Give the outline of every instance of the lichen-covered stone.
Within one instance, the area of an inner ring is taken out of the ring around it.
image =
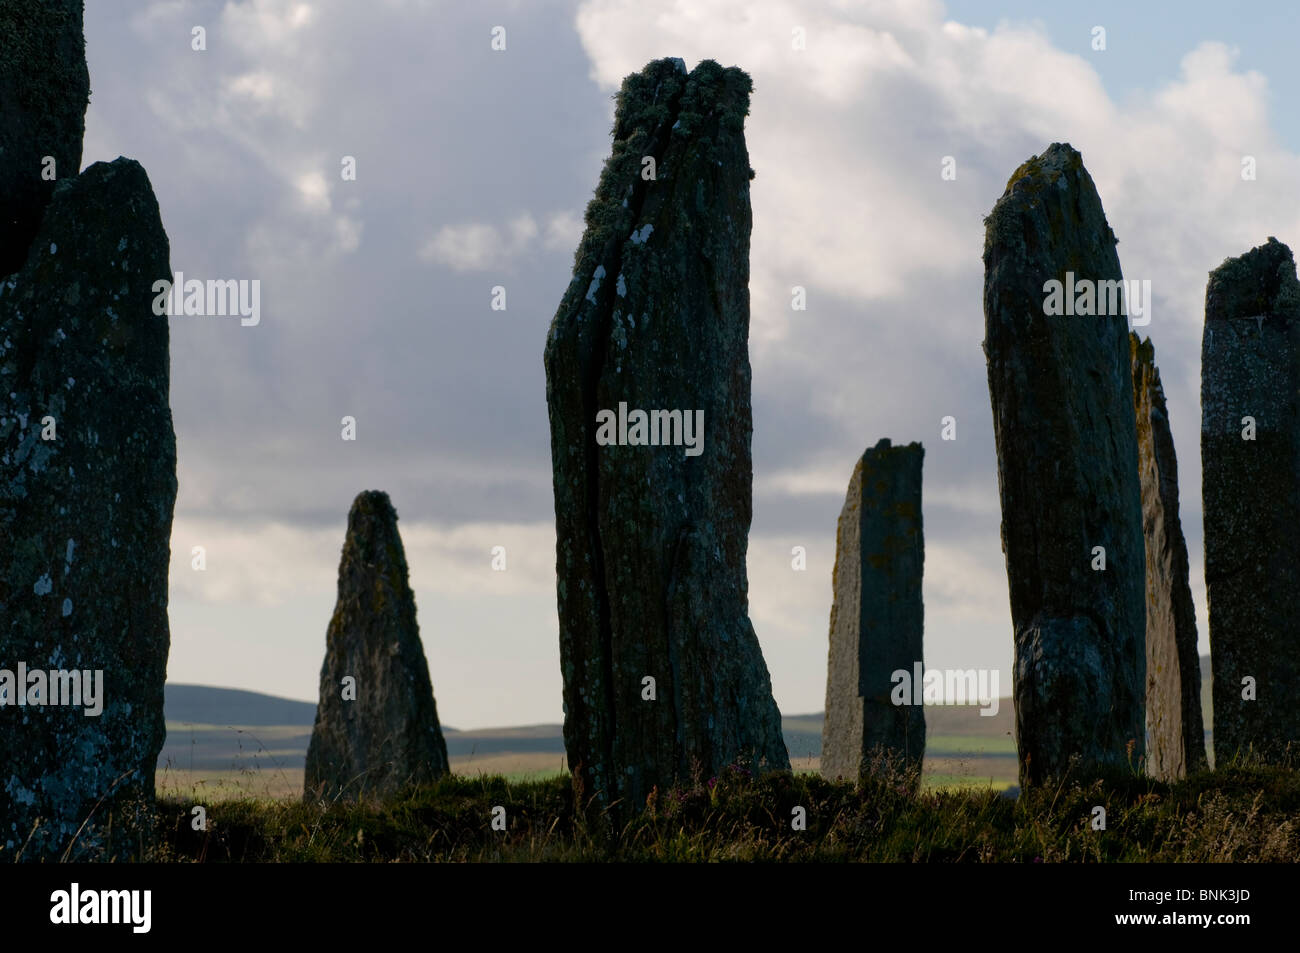
[[[1146,679],[1147,773],[1163,780],[1175,780],[1207,766],[1200,698],[1201,686],[1195,614],[1190,586],[1187,548],[1180,521],[1176,455],[1159,371],[1155,364],[1153,344],[1130,332],[1130,351],[1138,445],[1144,535],[1146,546]]]
[[[1300,750],[1300,495],[1300,286],[1291,249],[1270,237],[1267,243],[1221,265],[1209,274],[1201,366],[1203,510],[1214,707],[1213,736],[1216,765],[1224,765],[1237,755],[1251,755],[1267,761],[1282,761],[1290,745],[1292,757]],[[1253,680],[1253,701],[1243,697],[1247,678]]]
[[[83,32],[83,1],[77,0],[0,0],[0,123],[0,277],[12,274],[22,268],[57,180],[75,178],[80,168],[85,112],[90,93]],[[52,168],[45,157],[55,160]]]
[[[590,205],[572,279],[550,329],[545,351],[557,532],[557,585],[567,753],[582,795],[640,810],[652,788],[713,774],[739,759],[754,769],[790,767],[768,673],[748,615],[746,554],[751,512],[751,415],[748,349],[749,303],[750,170],[743,129],[752,82],[743,71],[703,60],[688,76],[681,61],[664,59],[627,78],[618,97],[612,151]],[[632,410],[704,411],[703,452],[688,456],[683,446],[597,445],[597,413],[624,404]],[[642,177],[647,155],[655,159],[653,181]]]
[[[305,794],[307,798],[385,799],[409,786],[430,782],[448,773],[449,764],[416,617],[416,609],[395,512],[386,493],[365,490],[353,501],[340,563],[336,606],[328,628],[326,655],[321,671],[319,701],[305,766]]]
[[[923,614],[922,581],[924,550],[921,499],[923,447],[918,443],[895,447],[886,438],[865,452],[854,468],[838,524],[836,561],[834,566],[827,687],[820,770],[825,777],[855,779],[878,763],[919,770],[923,759],[925,742],[924,709],[907,690],[904,705],[894,704],[895,672],[904,671],[909,687],[923,658]]]
[[[70,857],[103,857],[118,851],[103,832],[129,833],[128,812],[153,799],[155,762],[164,740],[163,690],[169,646],[167,607],[170,533],[177,486],[175,441],[169,402],[169,330],[166,318],[153,314],[153,282],[171,277],[168,242],[149,180],[138,162],[120,158],[59,182],[22,270],[0,281],[0,669],[103,670],[103,714],[90,718],[78,707],[0,707],[0,858],[57,859],[75,841]]]
[[[1003,549],[1006,557],[1015,645],[1015,702],[1022,786],[1067,773],[1073,755],[1081,772],[1094,773],[1141,763],[1145,731],[1145,560],[1130,361],[1125,316],[1049,316],[1045,313],[1046,281],[1122,279],[1115,238],[1079,153],[1066,144],[1055,144],[1018,168],[986,221],[984,300],[988,373],[998,457]],[[1096,569],[1095,547],[1104,548],[1105,570]]]

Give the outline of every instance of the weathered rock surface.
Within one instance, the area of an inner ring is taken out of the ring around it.
[[[1200,698],[1201,684],[1195,614],[1190,586],[1187,548],[1180,521],[1176,457],[1163,388],[1155,362],[1153,345],[1131,332],[1129,338],[1136,421],[1146,559],[1146,680],[1147,773],[1163,780],[1175,780],[1207,766]]]
[[[906,692],[906,705],[894,705],[895,671],[906,671],[909,685],[922,660],[923,616],[922,581],[924,550],[921,499],[923,447],[918,443],[895,447],[884,438],[875,447],[867,450],[855,466],[839,521],[830,626],[830,645],[821,770],[824,777],[855,779],[879,760],[919,769],[924,756],[925,724],[923,705],[913,704],[913,692]]]
[[[12,274],[22,267],[56,183],[51,174],[61,179],[75,177],[80,169],[85,112],[90,90],[83,37],[83,0],[0,0],[0,161],[0,277]],[[48,156],[54,159],[52,171],[44,159]]]
[[[409,785],[433,781],[449,772],[449,765],[426,660],[418,630],[414,598],[408,582],[408,569],[393,507],[386,493],[368,490],[358,495],[351,507],[339,571],[337,603],[327,633],[327,650],[321,673],[319,702],[305,767],[305,796],[331,799],[388,798]],[[351,677],[354,691],[348,692],[344,679]]]
[[[1097,316],[1046,316],[1044,284],[1050,280],[1121,280],[1120,265],[1097,191],[1076,150],[1055,144],[1020,167],[986,221],[985,278],[986,353],[999,465],[1003,549],[1006,557],[1015,643],[1015,702],[1022,786],[1065,773],[1074,754],[1082,771],[1091,773],[1141,762],[1145,731],[1145,554],[1126,318],[1121,314]],[[1105,570],[1093,570],[1098,546],[1105,548]]]
[[[169,330],[166,318],[152,314],[153,282],[170,278],[169,247],[150,182],[139,163],[121,158],[59,182],[22,269],[0,282],[0,669],[102,671],[102,715],[86,716],[84,707],[0,707],[0,861],[20,851],[24,859],[57,859],[76,838],[70,857],[102,856],[115,850],[102,833],[109,827],[125,835],[131,806],[153,798],[155,762],[164,740],[163,689],[169,646],[167,606],[170,531],[176,491],[174,434],[169,403]]]
[[[1251,754],[1268,761],[1280,761],[1290,744],[1293,756],[1300,751],[1300,490],[1300,290],[1291,249],[1270,237],[1267,243],[1221,265],[1209,275],[1202,349],[1202,455],[1205,555],[1213,681],[1215,765],[1224,765],[1237,754]],[[1243,699],[1246,678],[1254,679],[1254,700]],[[1249,432],[1246,417],[1253,418],[1254,439],[1243,439]]]
[[[767,668],[748,616],[746,552],[751,513],[751,430],[748,299],[751,172],[742,129],[752,82],[743,71],[704,60],[688,76],[680,60],[658,60],[625,80],[618,98],[613,148],[586,214],[586,231],[575,257],[574,276],[550,328],[545,353],[557,530],[557,581],[567,757],[584,795],[640,810],[651,790],[742,760],[756,768],[789,769]],[[622,403],[631,411],[680,410],[685,423],[703,411],[704,436],[698,454],[681,445],[636,445],[631,427],[626,445],[598,445],[598,411],[617,411]],[[655,158],[655,180],[645,180],[643,157]]]

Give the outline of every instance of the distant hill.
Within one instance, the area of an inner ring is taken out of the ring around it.
[[[313,726],[316,705],[249,691],[188,684],[167,683],[165,687],[165,715],[167,722],[209,725],[266,726]],[[562,726],[549,724],[522,727],[480,729],[462,732],[443,724],[444,733],[461,736],[454,742],[448,738],[449,748],[456,747],[456,754],[502,750],[508,738],[510,750],[563,751]],[[980,716],[976,707],[926,707],[928,733],[948,735],[1004,735],[1014,731],[1014,710],[1010,697],[1002,698],[997,716]],[[783,730],[792,756],[806,757],[819,755],[823,713],[783,716]],[[1203,713],[1207,730],[1212,727],[1210,658],[1203,655],[1200,659]]]
[[[165,721],[177,723],[230,726],[261,726],[265,725],[310,727],[314,724],[316,705],[255,692],[188,684],[169,683],[165,684]]]

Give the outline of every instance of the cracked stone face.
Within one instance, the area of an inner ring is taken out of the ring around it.
[[[755,769],[790,767],[767,669],[748,615],[746,553],[751,510],[749,303],[750,170],[743,129],[752,82],[744,72],[705,60],[687,75],[680,61],[658,60],[625,80],[618,98],[612,150],[590,204],[571,282],[550,328],[545,352],[557,529],[557,582],[568,760],[584,793],[639,811],[650,791],[741,761]],[[633,410],[703,412],[703,449],[694,457],[673,444],[597,443],[597,416],[622,404]],[[642,177],[652,156],[655,178]]]

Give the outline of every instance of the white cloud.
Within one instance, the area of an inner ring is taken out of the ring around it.
[[[581,215],[563,211],[552,214],[547,222],[543,244],[549,250],[572,251],[576,248],[582,236],[584,225]]]
[[[331,205],[328,185],[323,174],[318,170],[311,170],[299,176],[295,183],[298,192],[305,206],[313,211],[328,212]]]
[[[246,96],[259,103],[267,103],[273,98],[275,89],[275,81],[273,75],[266,71],[257,71],[243,74],[227,80],[227,90],[231,93],[238,96]]]
[[[458,271],[476,271],[487,270],[503,260],[502,250],[506,240],[498,229],[490,225],[478,223],[468,223],[459,225],[443,226],[422,245],[418,253],[421,260],[430,263],[442,264]]]
[[[274,607],[292,599],[315,596],[328,602],[332,596],[347,521],[341,514],[338,527],[325,529],[301,527],[272,521],[249,526],[222,519],[182,517],[175,520],[172,537],[171,588],[174,596],[213,604],[232,603]],[[427,523],[401,521],[400,529],[413,588],[437,597],[479,595],[489,598],[524,595],[554,596],[555,527],[551,524],[468,523],[449,528]],[[492,549],[498,546],[506,548],[506,570],[492,569]],[[206,569],[199,571],[192,567],[194,546],[205,548]]]
[[[538,250],[537,237],[542,236],[540,249],[551,250],[575,247],[581,236],[581,221],[568,212],[553,213],[547,220],[544,234],[531,213],[523,212],[502,226],[473,222],[442,226],[422,243],[417,253],[421,261],[445,266],[459,272],[511,270],[518,260]]]
[[[246,49],[259,53],[272,53],[291,59],[303,49],[305,37],[304,32],[316,19],[312,4],[298,0],[242,0],[226,3],[222,11],[221,26]]]

